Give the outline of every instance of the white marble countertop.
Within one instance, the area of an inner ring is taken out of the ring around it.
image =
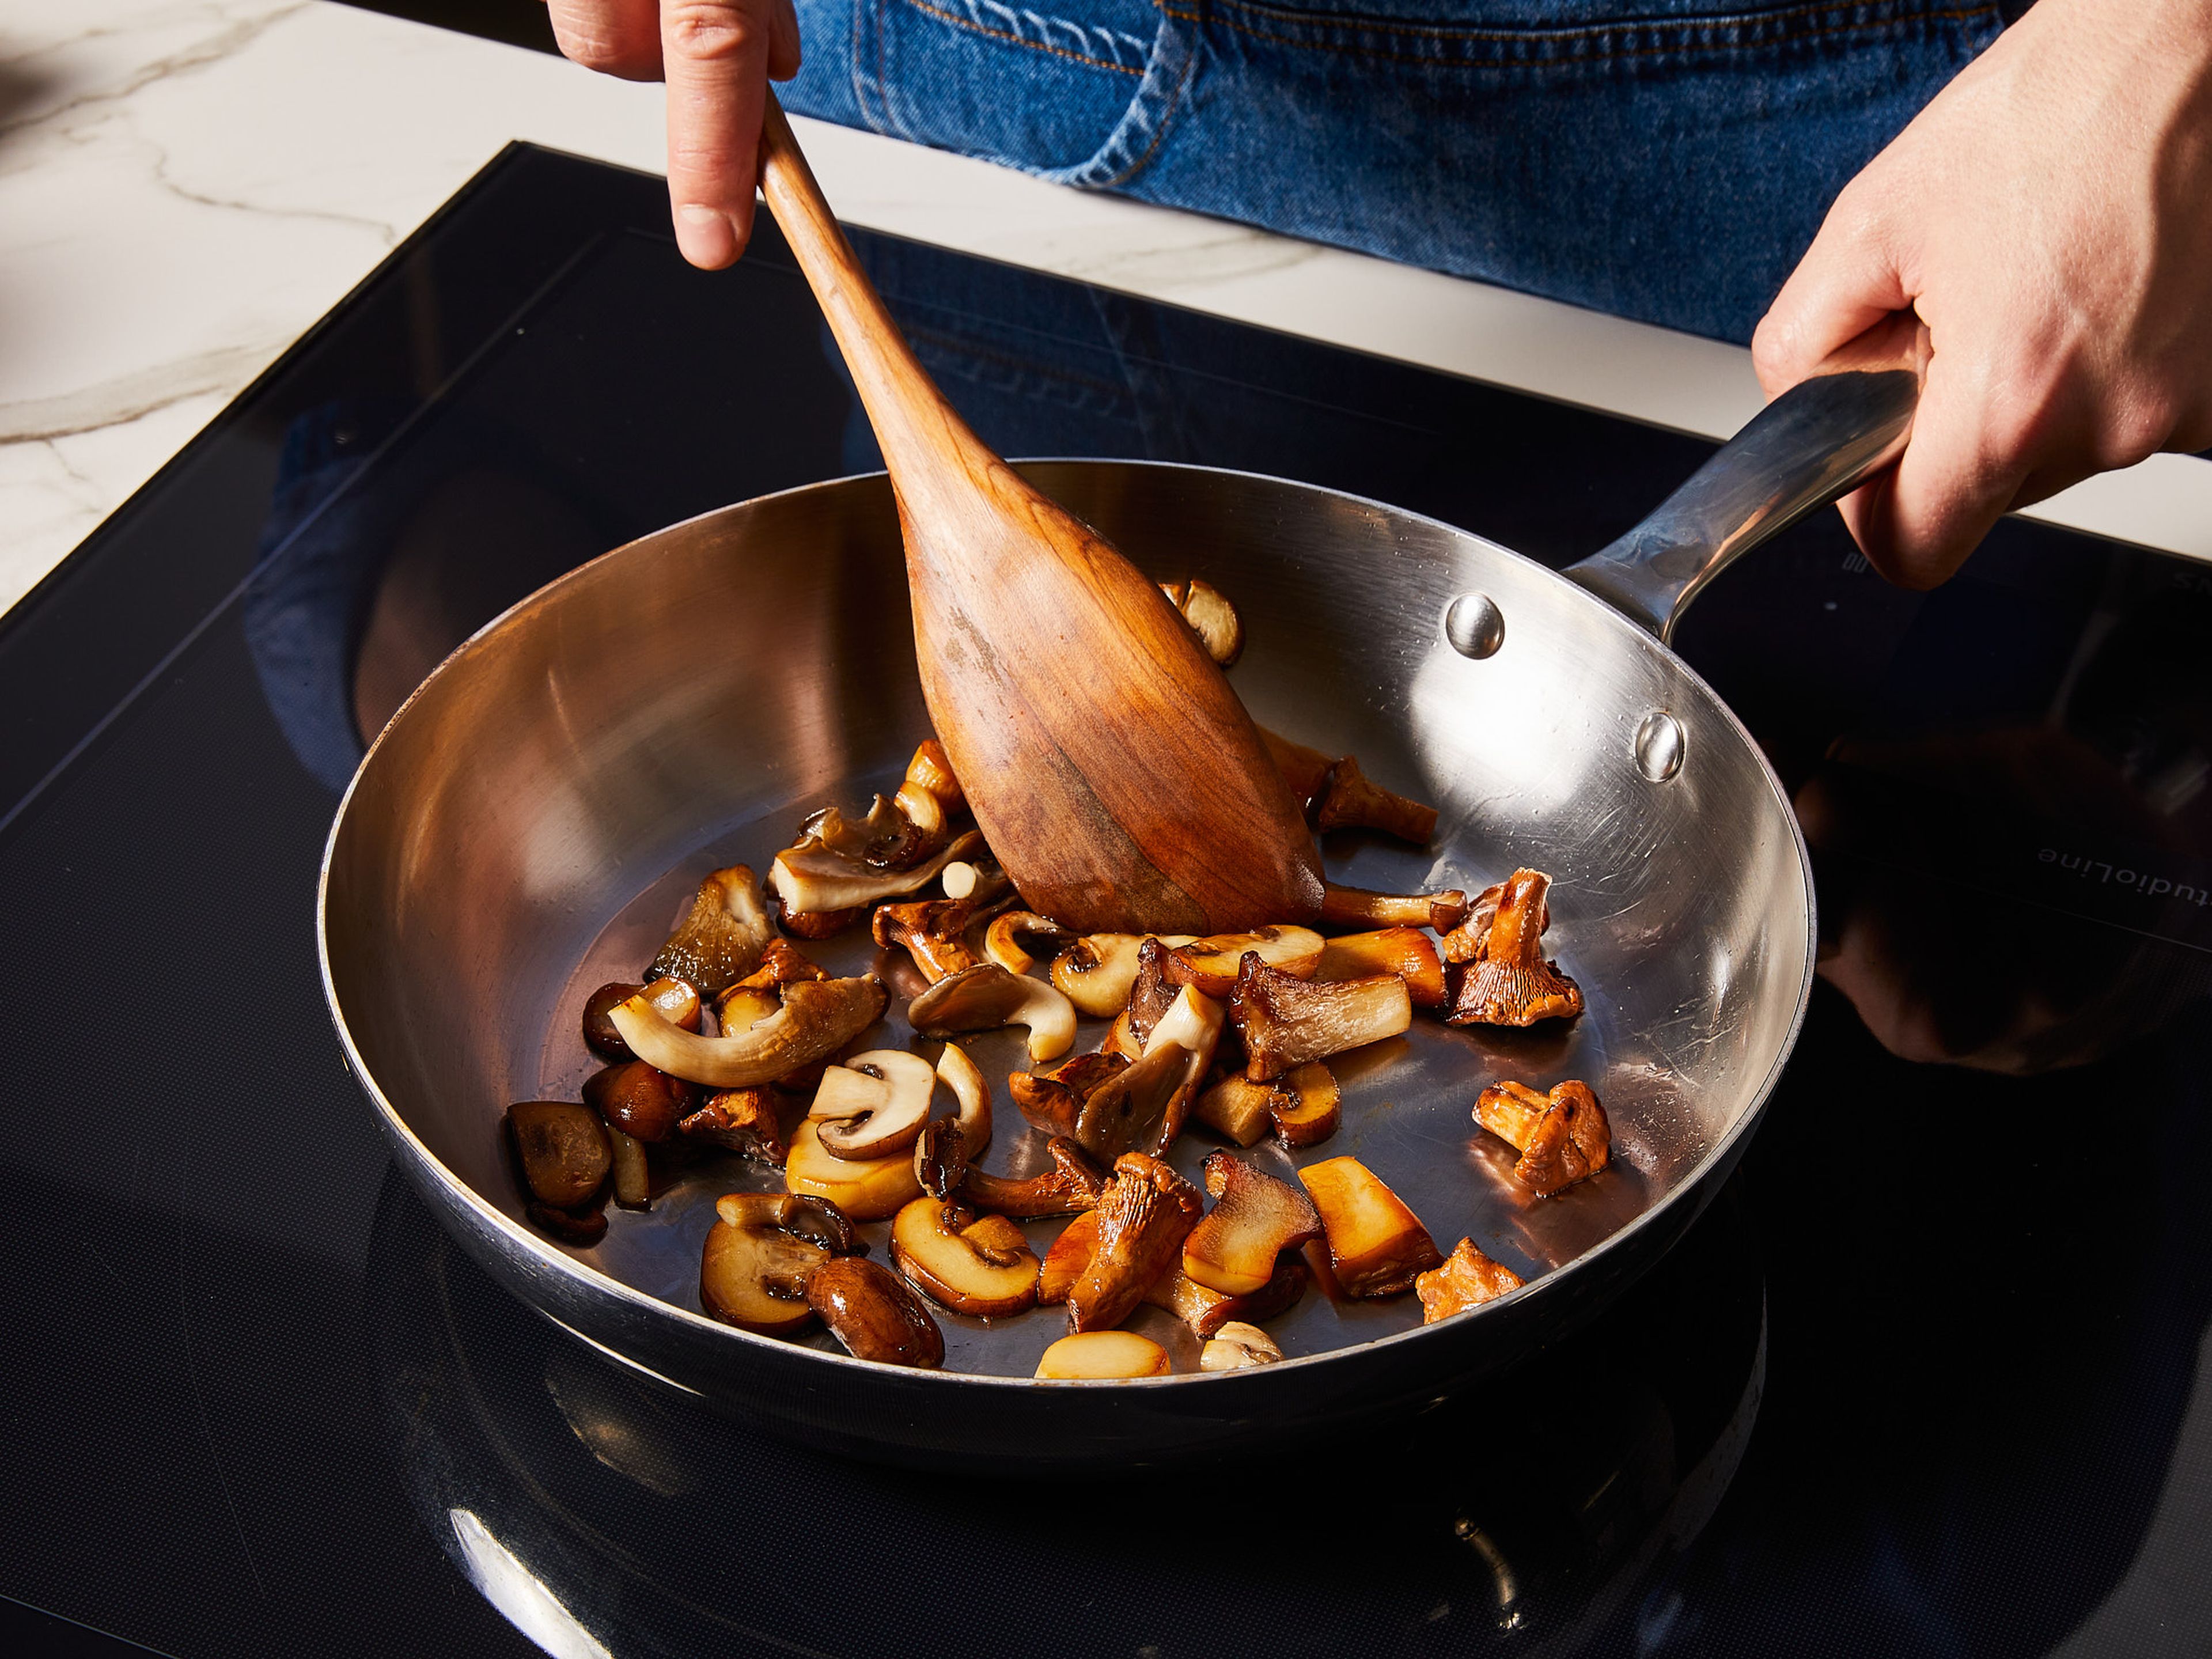
[[[545,56],[309,0],[0,0],[0,610],[12,604],[509,139],[522,138],[657,172],[662,147],[661,89],[598,77]],[[1717,437],[1735,429],[1760,403],[1744,350],[1200,217],[1043,185],[1003,169],[842,129],[802,122],[804,139],[831,200],[853,222]],[[2067,492],[2039,516],[2212,560],[2212,462],[2170,455]]]

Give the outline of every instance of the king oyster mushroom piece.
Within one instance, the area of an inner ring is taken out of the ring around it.
[[[1255,1083],[1237,1071],[1218,1079],[1200,1094],[1192,1109],[1192,1117],[1241,1146],[1249,1148],[1270,1133],[1273,1123],[1272,1107],[1277,1092],[1273,1083]]]
[[[1209,1337],[1227,1323],[1237,1320],[1259,1321],[1275,1317],[1300,1299],[1310,1278],[1304,1261],[1293,1255],[1279,1261],[1267,1282],[1257,1291],[1243,1295],[1228,1295],[1194,1281],[1178,1268],[1170,1269],[1146,1291],[1146,1301],[1170,1313],[1200,1338]]]
[[[893,1220],[891,1244],[894,1262],[905,1277],[929,1297],[955,1312],[985,1318],[1012,1316],[1035,1306],[1041,1262],[1016,1223],[1001,1214],[981,1214],[925,1194],[904,1206]]]
[[[676,1077],[724,1090],[772,1082],[836,1051],[871,1025],[884,1011],[887,994],[879,981],[871,977],[804,981],[786,986],[776,1013],[746,1028],[716,1038],[704,1037],[670,1024],[641,995],[613,1008],[609,1018],[639,1058]]]
[[[821,1200],[777,1194],[737,1194],[717,1200],[718,1220],[708,1233],[702,1249],[700,1286],[702,1308],[713,1317],[760,1334],[793,1334],[815,1316],[807,1299],[807,1280],[826,1261],[862,1249],[847,1218]]]
[[[1443,1258],[1425,1229],[1395,1192],[1354,1157],[1340,1157],[1301,1169],[1297,1173],[1322,1219],[1331,1265],[1340,1290],[1352,1297],[1395,1296],[1412,1287],[1418,1275],[1441,1264]]]
[[[1609,1122],[1593,1091],[1579,1080],[1569,1079],[1556,1085],[1546,1095],[1517,1082],[1502,1081],[1484,1089],[1474,1109],[1474,1121],[1522,1152],[1514,1175],[1541,1196],[1551,1196],[1606,1168],[1610,1161]]]
[[[582,1036],[588,1048],[611,1063],[634,1058],[607,1017],[612,1007],[636,994],[644,994],[670,1022],[693,1031],[700,1030],[702,1003],[698,991],[686,981],[666,977],[645,985],[616,981],[599,987],[586,1001],[581,1018]]]
[[[858,1054],[825,1071],[807,1117],[815,1122],[821,1148],[844,1161],[870,1161],[910,1149],[928,1117],[937,1073],[931,1063],[902,1050],[878,1049]]]
[[[1405,981],[1393,974],[1322,984],[1302,981],[1267,967],[1256,954],[1247,953],[1229,1010],[1242,1035],[1247,1053],[1246,1076],[1255,1082],[1272,1081],[1300,1065],[1403,1033],[1412,1024],[1412,1002]]]
[[[1510,1293],[1525,1284],[1519,1275],[1486,1255],[1465,1237],[1441,1266],[1418,1275],[1414,1286],[1424,1308],[1424,1324],[1438,1322]]]
[[[774,933],[753,872],[748,866],[739,865],[713,872],[702,883],[687,916],[660,949],[644,976],[649,982],[673,977],[690,983],[702,997],[713,998],[753,970]]]
[[[1217,1334],[1206,1342],[1200,1360],[1202,1371],[1218,1371],[1245,1369],[1279,1362],[1284,1357],[1281,1350],[1267,1333],[1253,1324],[1239,1321],[1224,1322]]]
[[[804,1285],[807,1305],[856,1359],[933,1370],[944,1363],[943,1333],[915,1290],[896,1273],[873,1262],[853,1255],[827,1258],[809,1273]]]
[[[1321,921],[1324,926],[1370,930],[1397,927],[1429,927],[1443,934],[1460,926],[1468,914],[1468,902],[1463,890],[1451,889],[1428,895],[1392,895],[1325,882]]]
[[[1139,1334],[1107,1328],[1078,1333],[1058,1340],[1045,1350],[1035,1375],[1040,1380],[1093,1381],[1127,1380],[1170,1375],[1172,1364],[1165,1350]]]
[[[985,935],[985,956],[1012,974],[1026,975],[1038,959],[1022,946],[1021,940],[1027,937],[1048,940],[1057,949],[1064,949],[1074,938],[1067,930],[1048,918],[1024,909],[1010,909],[1000,913],[990,921]]]
[[[507,1126],[530,1194],[539,1202],[556,1209],[571,1209],[594,1197],[607,1175],[613,1158],[605,1126],[588,1108],[573,1102],[517,1102],[506,1113]]]
[[[1549,878],[1540,872],[1522,868],[1504,882],[1494,919],[1475,958],[1453,967],[1452,1006],[1446,1021],[1456,1024],[1479,1023],[1522,1028],[1547,1018],[1579,1017],[1584,1005],[1578,987],[1541,955],[1541,935],[1549,921],[1547,897]]]
[[[1264,1288],[1275,1274],[1279,1256],[1322,1233],[1322,1218],[1305,1193],[1261,1171],[1229,1152],[1218,1151],[1208,1155],[1202,1168],[1206,1188],[1217,1202],[1183,1241],[1181,1271],[1199,1284],[1228,1296],[1248,1296]]]
[[[1334,982],[1391,972],[1405,981],[1412,1002],[1419,1007],[1440,1007],[1448,1000],[1444,965],[1437,945],[1419,927],[1399,926],[1376,931],[1337,936],[1328,940],[1311,978],[1319,982]]]
[[[1083,1272],[1066,1294],[1070,1330],[1079,1332],[1116,1327],[1140,1304],[1151,1285],[1177,1261],[1182,1243],[1198,1220],[1204,1207],[1196,1190],[1164,1163],[1142,1153],[1127,1153],[1116,1160],[1113,1180],[1097,1206],[1097,1243]]]
[[[927,1036],[941,1036],[1019,1024],[1029,1028],[1028,1049],[1032,1061],[1049,1060],[1066,1053],[1075,1040],[1076,1012],[1069,999],[1042,981],[1014,975],[992,963],[982,963],[939,981],[908,1004],[908,1018],[916,1031]]]
[[[1159,584],[1164,593],[1198,638],[1211,659],[1224,671],[1234,665],[1243,648],[1244,636],[1242,623],[1234,606],[1217,588],[1200,578],[1188,580]]]

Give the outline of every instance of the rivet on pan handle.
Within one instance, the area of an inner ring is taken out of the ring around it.
[[[1808,379],[1775,399],[1648,517],[1617,541],[1564,572],[1668,644],[1681,614],[1703,587],[1737,558],[1812,513],[1844,495],[1899,457],[1909,437],[1929,356],[1928,331],[1911,313],[1899,313],[1834,353]]]

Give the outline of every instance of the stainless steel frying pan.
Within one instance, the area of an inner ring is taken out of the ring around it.
[[[1553,873],[1551,950],[1587,991],[1589,1013],[1557,1032],[1416,1028],[1341,1062],[1346,1126],[1298,1161],[1353,1153],[1393,1185],[1447,1250],[1463,1234],[1525,1274],[1527,1288],[1468,1315],[1424,1328],[1414,1299],[1336,1304],[1315,1291],[1272,1327],[1290,1359],[1255,1370],[1115,1383],[1036,1383],[1029,1373],[1062,1323],[1055,1308],[991,1326],[943,1314],[949,1368],[930,1374],[854,1361],[830,1342],[765,1340],[714,1322],[697,1310],[698,1252],[718,1193],[769,1182],[732,1160],[699,1170],[644,1216],[616,1212],[601,1245],[569,1250],[526,1224],[500,1122],[510,1100],[573,1095],[592,1065],[575,1034],[581,1000],[599,981],[636,975],[704,871],[741,858],[762,867],[806,809],[890,787],[927,723],[914,671],[894,500],[881,476],[832,482],[727,507],[623,547],[556,581],[471,639],[414,695],[370,751],[337,816],[325,860],[319,917],[325,987],[343,1042],[398,1157],[443,1224],[513,1291],[584,1339],[665,1380],[819,1444],[917,1464],[1008,1469],[1140,1462],[1300,1437],[1361,1414],[1423,1408],[1600,1310],[1680,1236],[1738,1157],[1794,1042],[1814,975],[1813,890],[1804,848],[1778,781],[1729,710],[1662,643],[1686,601],[1726,562],[1888,461],[1904,441],[1918,383],[1910,368],[1832,374],[1779,399],[1638,530],[1564,578],[1476,536],[1382,505],[1283,480],[1168,465],[1053,460],[1023,470],[1160,579],[1204,576],[1239,604],[1250,643],[1232,678],[1258,720],[1442,808],[1428,852],[1363,842],[1330,848],[1331,875],[1371,887],[1482,886],[1523,863]],[[1606,1103],[1616,1133],[1613,1170],[1557,1199],[1534,1199],[1509,1176],[1511,1153],[1470,1122],[1474,1092],[1494,1078],[1588,1079]],[[1001,1126],[987,1164],[1018,1174],[1039,1155],[1000,1086]],[[1136,1319],[1190,1367],[1196,1345],[1162,1312]],[[857,935],[819,951],[835,970],[860,971],[874,948]],[[1022,1064],[1008,1033],[977,1045],[987,1076]],[[896,1011],[866,1047],[908,1041]],[[1176,1160],[1190,1174],[1206,1147],[1190,1134]]]

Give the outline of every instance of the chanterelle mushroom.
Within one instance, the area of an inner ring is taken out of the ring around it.
[[[1395,974],[1314,984],[1266,967],[1256,954],[1248,953],[1230,1004],[1230,1015],[1243,1034],[1248,1057],[1246,1076],[1255,1082],[1272,1081],[1299,1065],[1405,1032],[1412,1021],[1412,1005],[1406,982]]]
[[[927,1127],[916,1151],[916,1172],[925,1190],[942,1200],[954,1200],[976,1211],[1025,1219],[1078,1213],[1095,1207],[1109,1182],[1107,1175],[1074,1141],[1055,1135],[1046,1144],[1051,1167],[1037,1174],[1020,1178],[996,1176],[968,1164],[963,1134],[957,1123],[942,1120]]]
[[[1022,1024],[1029,1028],[1028,1050],[1033,1061],[1048,1060],[1067,1052],[1075,1039],[1076,1011],[1066,997],[1043,981],[1011,974],[994,963],[982,963],[940,981],[909,1004],[907,1018],[917,1031],[933,1037]]]
[[[1419,845],[1426,845],[1433,834],[1437,817],[1436,809],[1396,793],[1368,780],[1355,757],[1346,756],[1337,761],[1315,814],[1315,826],[1322,831],[1350,827],[1372,828]]]
[[[1547,1096],[1518,1082],[1501,1081],[1483,1090],[1473,1111],[1476,1121],[1522,1152],[1515,1168],[1516,1176],[1541,1195],[1549,1196],[1606,1168],[1610,1158],[1609,1122],[1594,1092],[1583,1081],[1570,1079],[1557,1085]]]
[[[919,901],[879,906],[874,913],[871,933],[878,945],[886,949],[905,948],[923,975],[933,984],[977,964],[978,958],[966,943],[965,933],[986,907],[973,898]]]
[[[1487,1256],[1468,1238],[1463,1237],[1443,1265],[1416,1276],[1415,1287],[1424,1309],[1424,1323],[1433,1323],[1504,1295],[1524,1285],[1519,1275]]]
[[[871,977],[801,982],[786,986],[779,1012],[747,1029],[711,1039],[670,1024],[641,995],[617,1006],[609,1016],[635,1054],[677,1078],[726,1089],[771,1082],[834,1052],[860,1033],[882,1013],[887,997],[882,983]]]
[[[782,1132],[777,1097],[767,1085],[714,1092],[699,1109],[679,1121],[678,1133],[686,1139],[713,1145],[773,1165],[781,1167],[788,1157],[789,1145]]]
[[[1546,896],[1550,879],[1539,871],[1517,869],[1504,885],[1495,917],[1477,959],[1455,966],[1455,982],[1449,1024],[1481,1023],[1522,1028],[1546,1018],[1577,1017],[1583,1010],[1578,986],[1541,956],[1541,934],[1548,918]]]
[[[702,997],[714,998],[754,969],[774,933],[760,896],[757,878],[749,866],[739,865],[711,872],[702,883],[686,919],[664,945],[644,975],[648,982],[672,977],[690,982]]]
[[[1176,1261],[1183,1239],[1198,1222],[1203,1206],[1196,1190],[1165,1164],[1142,1153],[1127,1153],[1115,1162],[1114,1180],[1097,1205],[1097,1243],[1082,1274],[1067,1293],[1070,1329],[1079,1332],[1118,1326],[1140,1304],[1149,1286]]]

